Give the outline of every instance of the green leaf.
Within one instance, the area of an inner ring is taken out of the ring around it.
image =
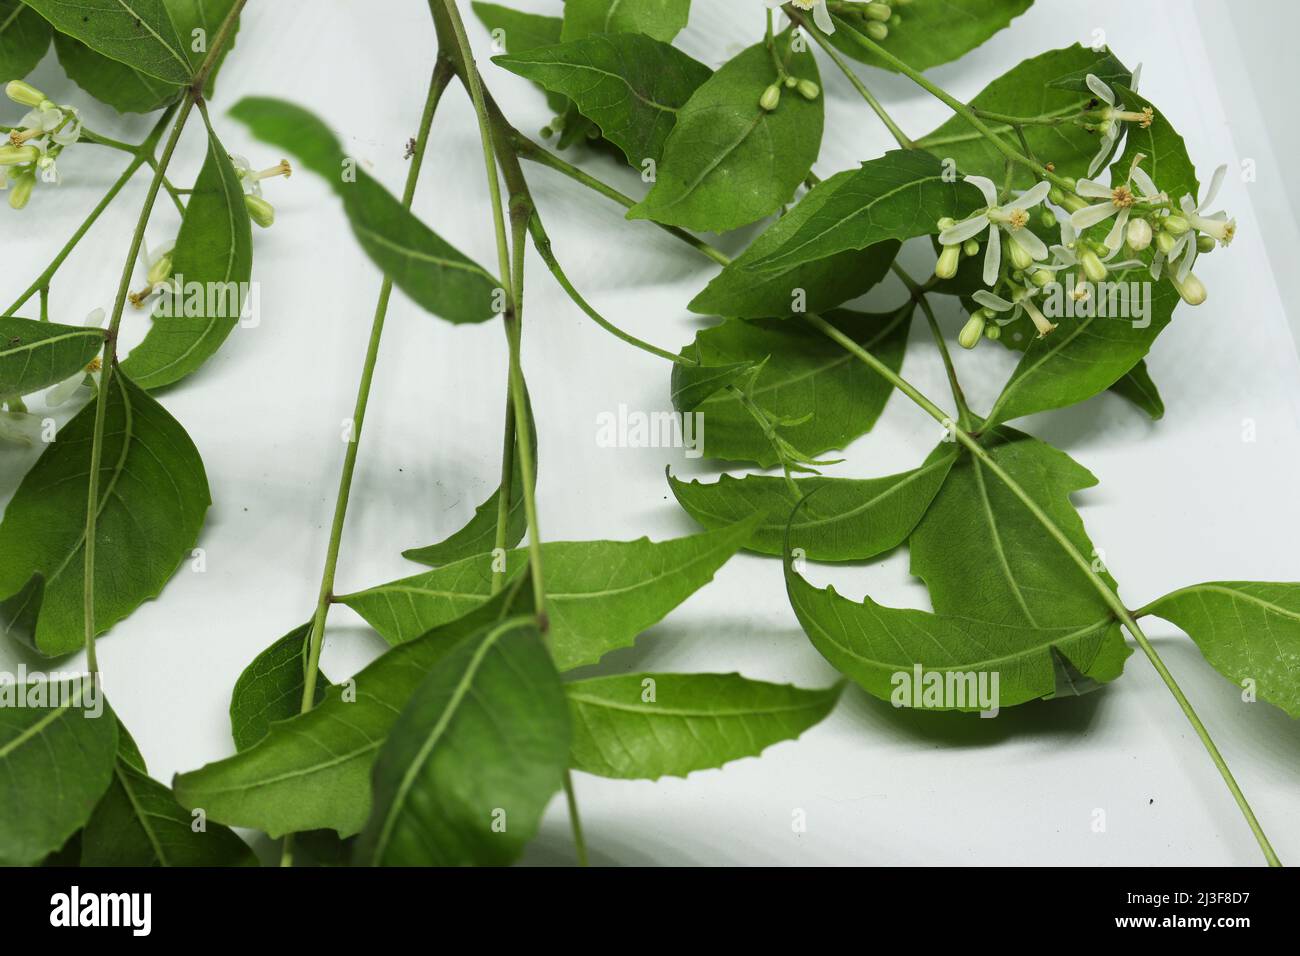
[[[30,865],[59,849],[83,826],[112,779],[117,743],[116,721],[98,685],[85,677],[57,683],[43,681],[27,683],[0,682],[0,779],[5,783],[0,793],[0,861],[10,865]]]
[[[1137,365],[1112,385],[1110,390],[1124,397],[1144,411],[1155,421],[1163,417],[1165,410],[1164,404],[1156,385],[1150,376],[1145,361],[1141,360]]]
[[[630,164],[638,167],[647,159],[660,160],[664,144],[677,119],[679,110],[710,76],[711,70],[670,45],[638,33],[597,34],[570,43],[494,58],[494,62],[572,100],[580,112],[598,125],[603,136],[621,149]]]
[[[208,152],[188,202],[173,252],[173,279],[182,284],[182,292],[175,296],[165,292],[154,311],[152,326],[142,342],[133,349],[121,367],[141,387],[150,390],[175,383],[194,372],[216,352],[241,319],[252,268],[251,225],[240,180],[224,147],[208,124]]]
[[[91,95],[121,112],[150,113],[177,100],[184,91],[186,84],[162,80],[95,51],[79,40],[65,33],[55,33],[54,44],[61,64],[70,78]],[[233,4],[233,0],[163,0],[193,66],[197,68],[206,52],[206,43],[214,37]],[[233,47],[238,28],[237,22],[222,48],[205,85],[205,95],[209,100],[213,96],[216,76]],[[203,30],[203,50],[193,50],[195,30]]]
[[[103,434],[95,565],[95,624],[101,634],[159,592],[194,545],[211,499],[201,458],[184,429],[153,399],[120,372],[112,376]],[[90,403],[69,422],[28,473],[6,509],[0,528],[0,595],[10,596],[0,607],[0,616],[9,631],[48,656],[76,652],[83,644],[84,533],[95,404]]]
[[[898,251],[899,243],[887,240],[862,249],[848,249],[786,267],[759,270],[754,264],[776,253],[832,200],[837,190],[856,177],[856,171],[844,170],[817,185],[784,215],[763,232],[741,255],[721,270],[688,306],[693,312],[741,318],[782,318],[794,312],[794,296],[802,291],[804,310],[819,314],[867,292],[884,278]]]
[[[433,545],[403,551],[403,557],[434,568],[492,551],[496,545],[496,537],[500,492],[500,485],[479,507],[466,525],[445,539]],[[514,452],[510,493],[510,505],[507,513],[505,547],[512,548],[522,540],[527,529],[526,509],[523,488],[524,479],[517,442]],[[525,404],[528,409],[534,481],[536,481],[538,443],[535,421],[532,414],[531,402],[526,398]]]
[[[1059,679],[1059,658],[1090,680],[1100,683],[1118,678],[1129,653],[1118,624],[1110,616],[1073,628],[1059,627],[1039,629],[881,606],[867,597],[860,603],[841,597],[833,587],[818,589],[802,578],[787,560],[785,575],[791,605],[814,646],[831,664],[875,697],[903,706],[945,710],[988,711],[1075,692],[1070,683]],[[929,698],[923,693],[930,682],[945,691]]]
[[[644,538],[629,542],[603,541],[548,542],[541,545],[550,629],[548,636],[557,668],[562,671],[595,662],[611,650],[632,645],[637,637],[711,580],[714,574],[750,537],[755,522],[751,519],[720,530],[656,543]],[[493,557],[483,555],[335,599],[356,611],[392,645],[408,641],[481,605],[491,592]],[[528,553],[523,549],[507,552],[505,576],[509,580],[527,565]]]
[[[531,619],[506,621],[479,637],[466,640],[435,664],[393,726],[375,764],[373,812],[357,844],[356,861],[368,865],[401,866],[504,865],[514,861],[537,829],[547,804],[562,785],[570,739],[569,717],[562,687],[535,623]]]
[[[786,275],[800,265],[816,262],[846,251],[863,249],[888,240],[900,240],[935,232],[940,217],[962,217],[983,204],[977,190],[966,182],[950,181],[940,161],[918,150],[894,150],[846,175],[829,180],[824,186],[838,181],[830,195],[808,215],[787,227],[783,218],[772,228],[780,234],[779,240],[741,265],[740,272],[762,282]]]
[[[684,414],[695,411],[703,402],[728,386],[750,381],[760,372],[767,359],[756,361],[750,360],[724,365],[692,365],[674,364],[671,376],[670,397],[675,408]]]
[[[101,54],[156,79],[182,86],[189,82],[198,65],[191,60],[189,36],[181,36],[164,0],[24,0],[57,30],[74,38]]]
[[[691,0],[565,0],[563,27],[563,39],[569,41],[600,33],[640,33],[665,42],[671,41],[687,24]]]
[[[1060,82],[1069,88],[1086,73],[1100,70],[1114,77],[1116,60],[1108,53],[1100,53],[1076,44],[1025,60],[988,85],[969,103],[974,108],[1021,117],[1059,118],[1077,114],[1093,94],[1077,88],[1062,89],[1053,84]],[[952,158],[962,174],[987,176],[999,183],[1005,182],[1006,162],[1002,154],[964,119],[956,115],[916,143],[939,158]],[[1083,177],[1098,149],[1098,136],[1068,122],[1058,125],[1024,126],[1025,138],[1036,157],[1044,163],[1051,162],[1059,176]],[[1012,186],[1026,189],[1037,180],[1029,170],[1018,167],[1013,171]],[[997,123],[990,126],[1014,145],[1019,142],[1011,128]]]
[[[820,721],[834,708],[843,685],[814,690],[750,680],[734,674],[627,674],[576,681],[565,685],[573,725],[572,768],[605,777],[654,780],[664,776],[684,777],[693,771],[720,767],[727,762],[758,754],[774,743],[795,738]]]
[[[958,59],[1010,25],[1011,21],[1026,11],[1034,0],[921,0],[896,9],[900,22],[890,22],[888,36],[878,44],[914,69],[923,70]],[[861,61],[884,69],[893,70],[890,64],[852,40],[847,33],[863,26],[863,21],[841,18],[836,20],[836,32],[830,36],[832,43],[843,52]]]
[[[723,366],[768,358],[749,390],[750,397],[769,414],[793,421],[812,414],[807,421],[779,428],[780,435],[801,451],[812,456],[843,447],[873,427],[893,389],[888,383],[812,327],[799,320],[730,321],[703,331],[680,353],[699,360],[704,366]],[[779,461],[768,437],[735,395],[718,393],[697,407],[703,418],[703,451],[707,457],[753,462],[768,468]],[[825,319],[868,349],[895,372],[901,368],[912,311],[911,303],[892,314],[876,315],[838,310],[826,314]]]
[[[5,81],[24,78],[37,66],[48,48],[52,31],[44,19],[20,0],[0,0],[0,76],[5,77]]]
[[[551,46],[561,42],[562,18],[522,12],[493,3],[473,2],[472,7],[476,15],[493,35],[494,40],[499,36],[502,41],[502,49],[509,54],[523,54],[538,48]],[[568,98],[547,91],[539,84],[534,84],[545,93],[548,105],[554,113],[564,113],[569,106]]]
[[[119,750],[124,741],[130,744],[114,763],[112,780],[82,832],[81,865],[86,867],[209,866],[257,866],[257,859],[249,847],[227,827],[205,822],[204,829],[197,832],[193,829],[195,818],[178,803],[169,788],[148,776],[128,735],[119,727]]]
[[[944,482],[956,456],[949,454],[934,459],[918,469],[886,477],[862,480],[814,477],[796,480],[797,494],[783,478],[748,475],[740,480],[724,474],[717,483],[685,482],[669,476],[670,486],[679,503],[696,520],[709,529],[724,526],[758,513],[764,517],[745,546],[749,550],[771,555],[782,555],[788,527],[791,543],[812,560],[837,562],[864,560],[885,553],[905,541],[925,513]],[[807,502],[794,513],[800,500]]]
[[[0,401],[29,394],[59,382],[81,371],[103,349],[104,333],[100,328],[70,326],[15,317],[0,317]]]
[[[762,219],[790,201],[819,154],[823,125],[823,96],[810,101],[791,90],[785,90],[778,108],[769,112],[758,104],[765,89],[777,79],[766,45],[760,41],[725,64],[696,90],[678,113],[677,122],[667,140],[657,171],[657,181],[645,199],[626,214],[628,219],[645,219],[702,231],[723,232]],[[793,76],[819,83],[817,64],[811,52],[792,53],[788,29],[776,41],[778,52]]]
[[[303,165],[326,180],[342,200],[355,235],[368,256],[404,292],[424,309],[452,323],[479,323],[495,317],[493,304],[499,285],[492,275],[456,250],[425,225],[368,174],[347,157],[333,133],[310,112],[284,101],[268,98],[244,98],[230,111],[232,116],[247,125],[254,136],[297,157]]]
[[[911,538],[911,572],[925,581],[937,614],[1034,629],[1083,628],[1111,615],[1110,609],[1085,575],[1024,505],[991,470],[968,452],[963,452]],[[1092,474],[1059,450],[1013,429],[1002,427],[986,433],[981,442],[993,460],[1021,486],[1113,589],[1115,585],[1098,556],[1070,499],[1072,493],[1097,484]]]
[[[492,599],[469,614],[386,652],[350,680],[327,689],[324,701],[307,713],[271,725],[268,734],[247,750],[176,778],[174,786],[178,799],[185,808],[203,807],[211,820],[264,831],[273,838],[292,832],[328,829],[346,837],[361,831],[371,813],[371,767],[393,723],[434,665],[463,640],[490,629],[506,618],[531,611],[528,573],[518,575]]]
[[[1169,620],[1188,634],[1211,665],[1232,682],[1242,687],[1249,680],[1259,697],[1279,707],[1293,717],[1300,717],[1300,583],[1238,582],[1201,583],[1172,592],[1149,605],[1146,612]]]
[[[312,628],[310,622],[289,632],[259,654],[242,672],[233,689],[230,710],[232,735],[237,751],[247,750],[266,735],[272,723],[292,718],[300,713],[305,684],[307,642]],[[323,700],[329,681],[318,669],[313,703],[318,704]]]

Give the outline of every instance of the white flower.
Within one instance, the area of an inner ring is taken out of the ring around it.
[[[820,31],[827,34],[834,33],[835,27],[830,13],[827,6],[826,0],[790,0],[793,6],[803,11],[812,11],[814,22]],[[767,9],[775,9],[782,5],[783,0],[767,0]]]
[[[1004,317],[996,320],[999,326],[1007,325],[1022,314],[1028,314],[1038,331],[1040,339],[1058,327],[1049,321],[1038,308],[1032,298],[1040,291],[1034,287],[1026,289],[1017,289],[1013,296],[1014,302],[1008,301],[986,290],[978,290],[972,295],[975,301],[994,312],[1003,313]]]
[[[1105,104],[1099,129],[1101,133],[1101,146],[1089,166],[1088,177],[1094,177],[1110,155],[1123,130],[1123,121],[1137,122],[1144,128],[1149,128],[1154,119],[1154,111],[1148,106],[1139,113],[1125,110],[1123,105],[1117,103],[1115,93],[1099,78],[1091,73],[1086,75],[1085,81],[1090,90]],[[1131,89],[1136,93],[1140,76],[1140,63],[1131,74]]]
[[[75,107],[66,106],[61,108],[66,120],[52,132],[51,139],[57,145],[67,147],[79,141],[82,129],[82,124],[79,117],[79,112]]]
[[[45,397],[45,403],[48,408],[55,408],[65,403],[79,390],[89,374],[96,389],[99,385],[101,370],[101,360],[97,356],[84,368],[72,376],[50,388]],[[106,316],[103,308],[97,308],[88,315],[83,324],[87,327],[103,328]]]
[[[1225,178],[1227,168],[1226,164],[1217,168],[1201,203],[1197,205],[1190,194],[1182,196],[1180,207],[1190,227],[1176,242],[1166,257],[1158,253],[1152,263],[1152,276],[1158,278],[1164,263],[1181,262],[1175,277],[1178,283],[1186,282],[1199,254],[1196,242],[1196,236],[1198,232],[1212,236],[1222,245],[1229,245],[1235,236],[1236,226],[1235,219],[1228,219],[1226,212],[1221,211],[1208,216],[1199,215],[1208,206],[1214,202]]]
[[[253,170],[248,159],[239,154],[230,154],[230,158],[246,195],[262,196],[260,180],[278,176],[283,176],[287,178],[292,175],[292,168],[288,161],[283,159],[276,165],[260,171]]]
[[[1076,185],[1076,193],[1083,198],[1102,199],[1106,201],[1079,209],[1071,215],[1070,220],[1074,228],[1081,231],[1116,216],[1116,222],[1106,237],[1105,245],[1112,253],[1118,250],[1123,243],[1124,230],[1134,205],[1141,201],[1156,200],[1160,198],[1159,191],[1149,175],[1138,165],[1145,156],[1138,154],[1131,165],[1128,179],[1123,184],[1113,187],[1088,179],[1080,179]]]
[[[144,271],[146,285],[142,290],[129,294],[129,299],[135,308],[143,308],[146,301],[151,294],[176,283],[172,276],[172,255],[175,245],[175,241],[168,241],[151,252],[146,241],[142,239],[138,260]]]
[[[1040,204],[1047,196],[1051,186],[1046,182],[1040,182],[1002,208],[997,205],[997,191],[991,180],[978,176],[966,176],[965,181],[977,187],[986,199],[987,209],[940,232],[939,243],[946,246],[960,244],[988,229],[988,242],[984,264],[983,281],[992,287],[997,281],[1001,264],[1000,230],[1007,232],[1009,239],[1034,260],[1046,260],[1048,253],[1047,246],[1027,227],[1029,220],[1028,209]]]

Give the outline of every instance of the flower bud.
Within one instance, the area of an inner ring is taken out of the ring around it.
[[[896,28],[902,25],[903,19],[900,14],[895,13],[890,18],[888,22],[890,26]]]
[[[781,88],[779,84],[775,83],[766,88],[759,100],[760,107],[765,111],[771,112],[776,109],[780,101],[781,93]]]
[[[797,87],[797,92],[807,100],[815,100],[820,94],[820,88],[817,83],[806,79],[798,80]]]
[[[1095,251],[1080,243],[1076,253],[1081,267],[1088,279],[1094,283],[1104,281],[1108,274],[1107,268]]]
[[[959,334],[958,341],[961,346],[966,349],[974,349],[986,330],[986,321],[982,309],[972,315]]]
[[[166,281],[171,275],[173,262],[171,253],[167,253],[154,262],[147,272],[147,280],[151,286],[155,286]]]
[[[1205,235],[1198,235],[1197,240],[1197,246],[1198,252],[1203,254],[1211,252],[1216,248],[1217,243],[1213,236]]]
[[[36,147],[27,145],[19,146],[5,145],[0,147],[0,166],[27,165],[36,162],[40,157],[40,152]]]
[[[796,88],[799,82],[799,78],[793,75],[787,75],[784,80],[785,88],[792,89]]]
[[[1185,279],[1179,280],[1177,270],[1172,269],[1167,273],[1171,283],[1176,289],[1181,297],[1188,305],[1197,306],[1203,303],[1207,297],[1207,290],[1201,281],[1192,273],[1188,273]]]
[[[968,257],[972,257],[977,256],[981,248],[978,240],[973,238],[965,241],[962,246],[963,254]]]
[[[985,327],[984,336],[991,341],[997,341],[1000,337],[1002,332],[1001,327],[996,324],[989,324]]]
[[[953,227],[956,223],[956,220],[950,217],[943,217],[937,221],[936,225],[939,232],[942,232]]]
[[[1153,238],[1153,231],[1148,221],[1144,219],[1134,219],[1129,222],[1126,231],[1126,237],[1127,243],[1132,250],[1139,252],[1149,247]]]
[[[941,279],[949,279],[956,275],[962,251],[961,244],[943,246],[935,268],[935,275]]]
[[[1177,241],[1174,236],[1162,230],[1161,232],[1156,235],[1155,240],[1156,246],[1159,251],[1167,255],[1172,251]]]
[[[1190,227],[1188,220],[1182,216],[1174,214],[1166,217],[1162,225],[1164,230],[1175,237],[1180,236],[1186,233]]]
[[[20,210],[24,208],[29,200],[36,181],[35,173],[29,171],[22,174],[11,181],[11,187],[9,191],[9,204],[13,210]]]
[[[14,102],[28,107],[38,107],[47,99],[44,93],[30,85],[20,80],[14,80],[7,83],[5,90],[6,95]]]
[[[1055,279],[1054,273],[1048,269],[1036,269],[1030,275],[1030,279],[1033,283],[1041,288],[1045,287],[1052,283]]]
[[[1034,264],[1034,260],[1030,252],[1021,244],[1017,242],[1013,239],[1006,243],[1010,260],[1015,269],[1020,270],[1027,270]]]
[[[878,41],[883,41],[888,37],[889,29],[885,23],[872,20],[865,24],[864,31],[871,39]]]
[[[1044,207],[1039,215],[1040,222],[1043,227],[1049,229],[1058,225],[1058,219],[1054,212],[1050,209]]]
[[[273,206],[263,198],[249,194],[244,194],[244,201],[252,221],[262,228],[267,228],[273,225],[275,216]]]
[[[864,15],[870,20],[883,22],[889,20],[893,14],[892,8],[887,3],[879,2],[869,2],[863,9]]]

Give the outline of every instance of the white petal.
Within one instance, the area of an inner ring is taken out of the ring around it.
[[[1117,213],[1118,209],[1113,203],[1107,202],[1086,207],[1075,212],[1071,215],[1070,220],[1073,226],[1081,231],[1104,221]]]
[[[820,0],[813,8],[814,21],[818,29],[827,34],[832,34],[836,30],[830,13],[824,0]]]
[[[1152,261],[1150,271],[1152,279],[1159,279],[1162,271],[1165,260],[1165,255],[1161,252],[1157,251]]]
[[[1078,238],[1078,234],[1073,225],[1068,218],[1063,218],[1060,222],[1060,229],[1063,246],[1072,247]]]
[[[1041,203],[1047,196],[1051,188],[1050,184],[1045,181],[1041,181],[1020,196],[1010,202],[1007,207],[1013,209],[1028,209]]]
[[[981,289],[973,293],[972,298],[981,305],[997,312],[1006,312],[1010,311],[1014,308],[1014,304],[1002,298],[987,290]]]
[[[1197,208],[1193,199],[1190,195],[1184,195],[1180,201],[1180,208],[1185,215],[1195,215],[1197,212]]]
[[[41,420],[34,415],[18,412],[0,411],[0,440],[6,441],[27,446],[33,445],[38,438],[41,426]]]
[[[940,233],[939,238],[940,245],[953,245],[964,242],[977,235],[990,225],[987,215],[980,215],[956,224]]]
[[[1111,106],[1115,106],[1115,98],[1113,93],[1109,87],[1094,74],[1088,73],[1085,78],[1086,86],[1100,99]]]
[[[106,319],[106,314],[104,308],[96,308],[89,313],[86,317],[83,324],[87,327],[103,327]]]
[[[964,177],[964,181],[977,187],[981,192],[986,202],[987,206],[992,207],[997,205],[997,191],[993,182],[986,177],[971,175]]]
[[[1081,196],[1088,198],[1096,198],[1111,199],[1113,191],[1112,187],[1090,179],[1079,179],[1076,185],[1076,193]]]
[[[1123,233],[1130,216],[1130,208],[1126,207],[1121,209],[1112,228],[1104,241],[1106,246],[1112,253],[1117,252],[1123,244]]]
[[[1111,127],[1101,138],[1099,150],[1089,165],[1088,176],[1095,176],[1105,164],[1113,149],[1118,133],[1116,128],[1118,124],[1112,123]]]
[[[1029,253],[1034,260],[1045,260],[1048,256],[1048,248],[1036,234],[1025,227],[1010,233],[1010,240]]]
[[[1142,64],[1140,63],[1135,66],[1131,73],[1131,79],[1129,87],[1133,92],[1137,92],[1138,90],[1142,68]]]
[[[1213,174],[1210,185],[1202,202],[1196,207],[1197,211],[1203,210],[1213,203],[1218,194],[1224,180],[1228,166],[1225,164],[1218,167]]]
[[[1145,196],[1151,197],[1157,195],[1159,191],[1151,177],[1139,166],[1134,166],[1131,172],[1131,178],[1136,184],[1140,192]]]
[[[1198,256],[1198,248],[1194,242],[1189,244],[1187,253],[1184,256],[1178,270],[1178,278],[1179,282],[1185,281],[1187,277],[1191,272],[1194,264]]]
[[[1077,259],[1073,252],[1068,247],[1061,245],[1053,245],[1050,249],[1058,265],[1052,268],[1067,267],[1077,264]]]
[[[995,226],[990,226],[989,235],[984,264],[983,279],[986,285],[992,286],[996,284],[999,276],[1001,261],[1001,247],[999,229]]]
[[[62,405],[74,396],[81,386],[85,376],[84,370],[50,388],[45,397],[45,403],[48,408],[54,408]]]
[[[1194,247],[1194,232],[1190,231],[1179,237],[1170,251],[1167,258],[1170,263],[1176,262],[1186,249],[1190,246]]]

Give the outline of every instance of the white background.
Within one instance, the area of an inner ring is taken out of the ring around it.
[[[796,741],[717,770],[651,784],[576,777],[592,858],[599,863],[958,864],[1259,864],[1261,855],[1205,752],[1140,652],[1117,683],[1087,698],[1044,702],[1004,711],[998,719],[899,712],[851,687],[831,717]],[[964,99],[1025,57],[1104,32],[1121,59],[1144,62],[1143,91],[1182,132],[1205,180],[1216,164],[1256,160],[1257,183],[1229,175],[1221,200],[1240,223],[1236,244],[1200,261],[1209,303],[1180,311],[1149,359],[1169,412],[1156,424],[1113,395],[1031,420],[1026,427],[1092,469],[1102,482],[1077,501],[1131,607],[1185,584],[1214,579],[1300,580],[1296,353],[1273,271],[1297,254],[1282,175],[1249,82],[1227,18],[1266,18],[1273,3],[1043,1],[974,53],[929,75]],[[237,332],[201,373],[161,397],[202,451],[215,500],[202,535],[207,572],[182,569],[163,592],[100,641],[110,697],[160,780],[231,753],[226,706],[235,677],[259,651],[312,612],[353,398],[380,277],[359,251],[327,186],[306,173],[266,184],[279,222],[254,237],[263,324]],[[503,337],[496,325],[454,328],[395,295],[382,348],[339,570],[338,590],[350,591],[421,570],[399,554],[454,531],[496,484],[505,383]],[[668,365],[625,346],[590,323],[531,259],[524,355],[540,429],[542,534],[549,539],[673,537],[697,530],[668,494],[662,473],[709,474],[678,452],[597,448],[596,417],[601,411],[668,409]],[[435,49],[426,7],[410,0],[252,0],[212,109],[227,146],[263,167],[280,159],[223,114],[241,95],[277,94],[318,112],[389,188],[399,192]],[[578,286],[612,321],[664,347],[678,347],[707,323],[684,308],[716,267],[649,224],[622,222],[617,207],[546,170],[527,170],[560,257]],[[598,670],[727,671],[810,687],[837,677],[806,640],[785,600],[779,561],[743,555],[630,649],[611,655]],[[1148,631],[1210,728],[1284,860],[1300,861],[1300,735],[1295,722],[1267,704],[1246,705],[1173,626],[1151,619]],[[466,96],[453,88],[440,108],[416,206],[429,224],[483,265],[496,261],[476,131]],[[40,270],[123,165],[121,156],[87,144],[69,152],[60,189],[40,188],[23,214],[3,214],[0,290],[7,304]],[[92,307],[108,307],[147,178],[139,175],[67,263],[53,287],[53,319],[77,324]],[[938,438],[932,421],[897,395],[872,433],[852,445],[835,475],[867,477],[914,467]],[[827,61],[827,133],[816,172],[824,177],[889,149],[888,135]],[[698,0],[680,46],[713,67],[756,40],[763,20],[758,0]],[[887,604],[928,606],[901,553],[868,565],[815,570],[814,579]],[[472,16],[468,22],[491,88],[521,130],[535,131],[549,119],[539,93],[487,62],[488,36]],[[345,607],[332,610],[324,668],[336,680],[356,670],[384,645]],[[900,77],[858,68],[910,133],[920,135],[946,119],[946,109]],[[51,52],[33,79],[59,101],[82,103],[91,126],[128,140],[144,136],[146,120],[118,121],[65,80]],[[976,408],[986,408],[1013,366],[1013,355],[988,344],[956,358]],[[903,372],[936,399],[946,395],[938,355],[918,327]],[[562,799],[554,802],[528,860],[566,863],[572,856]],[[37,454],[2,450],[0,501],[6,501]],[[604,158],[582,162],[629,193],[644,189],[635,175]],[[199,125],[186,135],[174,178],[192,176],[203,154]],[[155,245],[175,235],[176,212],[161,201],[147,237]],[[126,317],[126,343],[142,337],[146,319],[134,311]],[[42,664],[5,643],[0,665]],[[558,13],[558,0],[513,0],[531,11]],[[932,256],[910,247],[904,260],[923,275]],[[900,299],[890,284],[865,300],[880,308]],[[734,253],[758,231],[719,240]],[[953,335],[961,320],[947,302],[941,315]],[[807,832],[791,832],[794,810],[806,811]],[[1107,832],[1093,833],[1094,809],[1106,811]]]

